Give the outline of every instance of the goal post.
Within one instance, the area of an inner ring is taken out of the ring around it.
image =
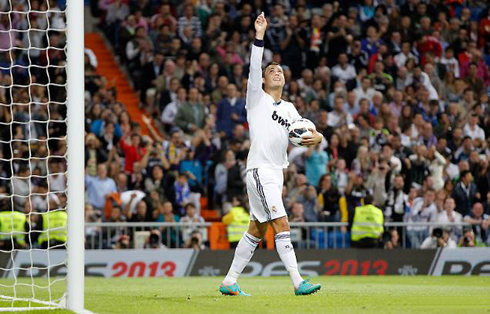
[[[67,309],[77,313],[91,313],[84,309],[84,248],[85,244],[84,227],[85,120],[84,65],[84,0],[51,1],[5,0],[0,2],[0,312]]]
[[[77,313],[84,311],[84,187],[84,122],[85,109],[84,94],[84,1],[78,0],[67,0],[67,10],[66,14],[67,24],[67,116],[68,123],[67,140],[68,157],[67,166],[67,186],[68,236],[67,251],[68,249],[67,272],[67,308]]]

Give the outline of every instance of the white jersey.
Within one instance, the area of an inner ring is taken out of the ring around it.
[[[274,99],[262,89],[262,69],[261,64],[264,47],[259,47],[254,44],[251,51],[250,72],[247,87],[246,99],[247,119],[249,126],[251,145],[247,161],[247,170],[258,168],[282,169],[288,167],[287,150],[289,140],[288,131],[290,125],[301,117],[292,103],[281,100],[276,103]]]

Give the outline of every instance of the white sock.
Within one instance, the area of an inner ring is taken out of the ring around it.
[[[239,276],[248,263],[252,257],[256,248],[259,243],[261,239],[253,236],[246,232],[241,239],[238,244],[236,248],[233,261],[228,273],[223,282],[224,285],[229,286],[235,284]]]
[[[303,280],[299,273],[298,268],[297,261],[295,253],[290,237],[290,231],[285,231],[275,235],[275,240],[277,252],[290,276],[293,284],[296,289]]]

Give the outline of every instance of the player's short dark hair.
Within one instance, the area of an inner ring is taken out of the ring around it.
[[[271,62],[267,64],[264,68],[262,72],[262,77],[265,77],[265,73],[268,67],[273,65],[278,66],[282,66],[279,63],[275,62]]]

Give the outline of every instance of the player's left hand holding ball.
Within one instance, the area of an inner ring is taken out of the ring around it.
[[[320,133],[314,128],[309,128],[308,130],[313,134],[311,135],[306,135],[302,137],[302,141],[301,142],[302,146],[310,146],[320,144],[323,138],[323,135]]]

